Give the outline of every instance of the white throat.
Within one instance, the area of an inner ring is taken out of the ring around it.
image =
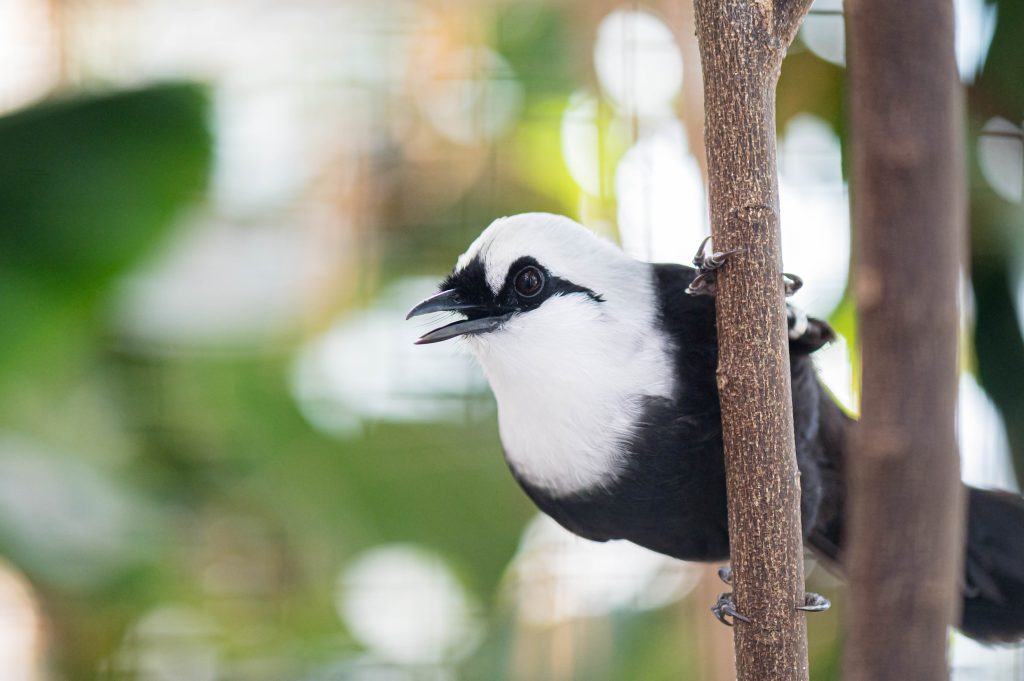
[[[657,328],[658,309],[651,266],[620,255],[614,273],[598,291],[605,299],[600,303],[581,295],[554,296],[535,310],[517,315],[498,331],[466,339],[468,348],[478,357],[498,402],[500,435],[509,464],[522,479],[559,497],[610,485],[623,469],[626,453],[624,447],[641,415],[645,396],[671,397],[674,383],[670,340]]]

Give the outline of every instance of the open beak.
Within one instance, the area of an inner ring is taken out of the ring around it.
[[[489,332],[498,328],[510,317],[512,313],[502,313],[478,304],[464,302],[459,291],[455,289],[450,289],[431,296],[414,307],[407,315],[406,319],[435,312],[458,312],[473,318],[456,321],[429,332],[418,339],[414,344],[426,344],[438,342],[464,335],[473,335]]]

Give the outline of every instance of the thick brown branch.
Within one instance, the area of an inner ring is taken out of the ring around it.
[[[850,462],[849,546],[846,558],[850,581],[850,631],[846,659],[846,678],[852,681],[911,679],[936,681],[949,678],[946,663],[947,628],[953,620],[962,558],[962,495],[955,437],[954,413],[957,388],[958,285],[964,236],[963,177],[959,144],[959,88],[953,52],[953,12],[951,0],[858,0],[847,4],[851,80],[854,218],[858,247],[855,277],[863,358],[862,416]]]

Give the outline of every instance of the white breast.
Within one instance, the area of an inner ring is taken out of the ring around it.
[[[621,301],[597,303],[581,295],[554,296],[537,309],[514,317],[502,330],[467,340],[489,380],[498,403],[501,438],[509,463],[524,480],[560,496],[605,486],[614,481],[622,469],[625,455],[623,443],[630,437],[641,414],[643,398],[650,396],[671,397],[674,382],[669,342],[655,327],[653,295],[641,276],[624,319]]]

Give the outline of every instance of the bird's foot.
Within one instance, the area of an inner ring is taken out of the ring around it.
[[[789,297],[793,295],[803,287],[803,280],[799,276],[784,272],[782,275],[784,288],[786,297]]]
[[[714,296],[716,292],[715,272],[723,266],[730,256],[741,251],[743,249],[735,249],[728,251],[713,251],[707,254],[707,245],[711,239],[709,235],[701,243],[692,261],[698,273],[687,288],[686,292],[690,295],[701,295]],[[786,297],[792,296],[804,285],[801,278],[793,274],[783,273],[783,283]]]
[[[739,249],[728,251],[712,251],[709,255],[706,251],[708,243],[712,237],[708,236],[702,241],[692,261],[698,273],[686,290],[689,295],[702,295],[715,296],[715,271],[723,266],[730,255],[737,253]]]
[[[712,613],[719,621],[728,626],[733,626],[735,621],[738,620],[749,624],[751,620],[736,611],[732,592],[726,592],[720,594],[716,602],[711,608]],[[726,618],[731,617],[732,621]]]
[[[718,600],[711,609],[717,619],[728,625],[733,625],[723,618],[727,615],[745,622],[750,622],[750,620],[736,612],[732,593],[724,593],[719,596]],[[808,612],[822,612],[827,610],[832,606],[829,599],[815,592],[806,592],[803,605],[796,606],[797,610]],[[731,586],[733,582],[733,573],[730,566],[723,566],[718,568],[718,577],[726,584]]]
[[[721,581],[728,585],[732,586],[732,581],[733,575],[732,570],[730,566],[726,565],[718,568],[717,574]]]
[[[831,603],[829,599],[821,595],[814,592],[805,592],[805,598],[804,605],[796,606],[796,609],[807,612],[822,612],[831,608]]]

